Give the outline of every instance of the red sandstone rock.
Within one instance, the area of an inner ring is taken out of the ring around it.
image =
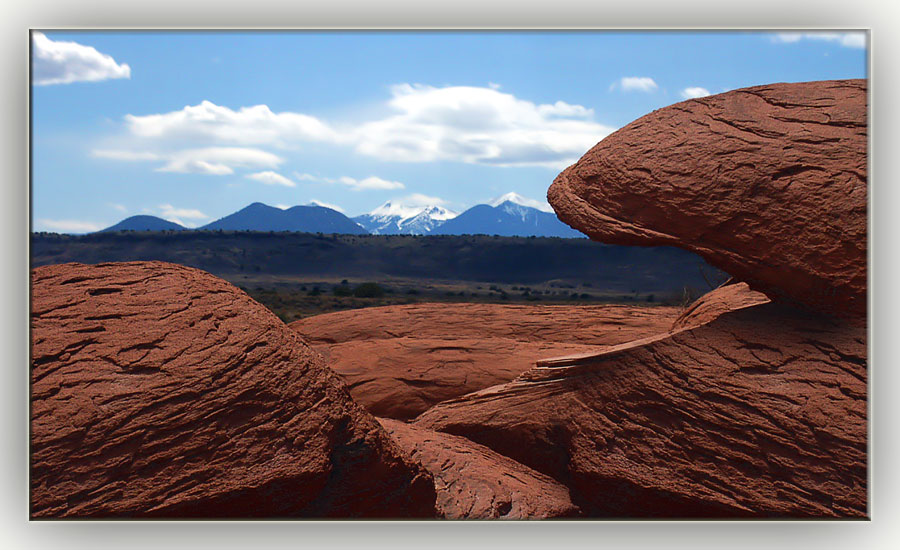
[[[431,476],[406,457],[373,418],[352,401],[340,381],[314,352],[267,310],[228,283],[199,270],[158,262],[95,265],[68,264],[36,268],[32,273],[31,510],[33,517],[251,517],[326,516],[433,517],[435,497]]]
[[[615,347],[598,356],[543,362],[514,381],[439,404],[417,418],[415,425],[466,437],[552,477],[569,487],[573,501],[589,516],[630,517],[862,517],[867,514],[866,369],[865,329],[768,302],[725,314],[705,325]]]
[[[571,502],[567,488],[548,477],[462,437],[441,433],[389,419],[379,419],[401,448],[427,469],[434,477],[437,496],[437,511],[443,517],[449,519],[541,519],[576,516],[579,510]]]
[[[589,352],[667,330],[678,315],[677,308],[620,306],[525,306],[486,304],[416,304],[362,309],[315,316],[294,322],[290,325],[327,359],[330,366],[345,379],[355,400],[375,415],[398,419],[411,419],[439,402],[511,380],[532,366],[537,359],[556,355]]]
[[[720,287],[702,296],[692,303],[676,320],[672,326],[672,330],[678,330],[686,328],[694,328],[708,323],[726,313],[769,302],[769,300],[764,294],[751,290],[746,283],[735,283]]]
[[[866,312],[867,189],[867,84],[865,79],[757,86],[678,103],[648,114],[607,137],[556,178],[547,195],[561,220],[601,242],[629,245],[672,245],[690,250],[775,300],[794,302],[827,314],[863,318]]]

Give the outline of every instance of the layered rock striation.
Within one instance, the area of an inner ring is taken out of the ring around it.
[[[544,359],[512,381],[440,403],[415,419],[415,426],[463,436],[549,476],[568,487],[572,499],[585,515],[604,517],[865,517],[867,513],[866,181],[866,82],[858,80],[760,86],[684,102],[653,112],[607,137],[555,180],[547,196],[562,220],[599,241],[630,245],[673,245],[694,251],[738,280],[707,295],[683,312],[667,330],[600,351]]]
[[[415,425],[466,437],[568,485],[573,501],[590,517],[863,517],[866,513],[866,330],[770,302],[726,313],[703,325],[632,342],[597,354],[545,360],[513,381],[439,404],[416,419]]]
[[[468,439],[419,427],[390,419],[379,420],[399,445],[434,476],[439,516],[448,519],[542,519],[578,516],[579,510],[570,499],[568,489],[552,479]]]
[[[867,83],[864,79],[756,86],[678,103],[652,112],[608,136],[557,177],[548,192],[548,199],[562,221],[598,240],[615,244],[655,246],[670,245],[688,249],[774,300],[795,303],[825,314],[861,319],[865,317],[867,291]]]
[[[361,309],[320,315],[293,322],[290,326],[327,359],[330,367],[344,378],[354,399],[376,416],[408,420],[440,402],[511,380],[526,370],[539,358],[553,355],[590,352],[667,330],[679,313],[675,307],[600,306],[528,306],[485,304],[415,304]]]
[[[36,268],[32,273],[31,463],[31,515],[35,517],[433,517],[435,497],[432,477],[398,448],[375,420],[351,400],[340,380],[302,340],[269,311],[226,282],[198,270],[159,262],[94,265],[66,264]]]

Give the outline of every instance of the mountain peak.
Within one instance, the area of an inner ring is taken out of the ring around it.
[[[174,230],[184,230],[186,228],[179,224],[155,216],[147,215],[136,215],[127,218],[112,226],[100,231],[103,232],[109,232],[129,230],[134,231],[151,231]]]
[[[401,219],[407,219],[415,216],[419,214],[428,207],[423,205],[412,206],[408,206],[394,200],[389,200],[370,212],[369,215],[379,217],[397,217]]]
[[[535,200],[524,197],[514,192],[509,192],[487,203],[492,207],[496,207],[508,202],[522,206],[534,208],[544,212],[553,213],[553,210],[548,203]]]
[[[456,217],[457,213],[436,204],[429,204],[418,201],[412,205],[404,204],[396,199],[387,201],[373,211],[354,218],[361,225],[374,234],[428,234],[438,225],[445,221]]]

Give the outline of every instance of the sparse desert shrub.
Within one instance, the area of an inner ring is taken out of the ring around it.
[[[358,285],[353,291],[353,296],[360,298],[375,298],[382,297],[385,293],[384,289],[376,283],[372,282],[368,282]]]
[[[353,292],[350,286],[347,284],[342,283],[333,287],[332,292],[334,296],[341,297],[345,297],[352,296]]]

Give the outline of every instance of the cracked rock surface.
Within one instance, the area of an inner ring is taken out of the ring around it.
[[[589,517],[860,517],[866,516],[867,451],[866,430],[866,329],[772,302],[748,307],[739,299],[734,308],[703,325],[661,334],[612,348],[599,354],[542,362],[513,381],[441,403],[417,418],[414,425],[465,437],[547,475],[569,487],[573,501]],[[706,301],[728,301],[726,296]],[[725,286],[716,293],[734,291]]]
[[[686,248],[776,301],[792,302],[829,315],[863,319],[866,313],[867,187],[867,80],[840,80],[757,86],[678,103],[652,112],[608,136],[558,176],[548,191],[548,200],[562,221],[602,242],[627,245],[670,245]]]
[[[390,419],[378,419],[398,444],[433,475],[437,494],[437,509],[440,516],[449,519],[541,519],[576,516],[579,510],[571,502],[568,489],[554,480],[523,465],[462,437],[437,432]]]
[[[590,352],[667,330],[679,313],[675,307],[597,306],[527,306],[488,304],[416,304],[361,309],[313,316],[290,324],[309,344],[326,358],[330,367],[344,378],[354,399],[375,416],[407,420],[416,416],[439,402],[512,380],[541,358],[565,354]]]
[[[42,267],[32,270],[31,514],[35,517],[432,517],[435,498],[432,476],[407,458],[375,420],[351,400],[339,378],[326,367],[322,359],[268,310],[228,283],[199,270],[157,261],[95,265],[67,264]]]

